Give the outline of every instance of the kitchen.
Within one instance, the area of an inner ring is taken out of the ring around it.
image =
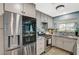
[[[79,44],[79,17],[78,19],[79,11],[79,7],[76,6],[79,6],[79,4],[71,3],[67,4],[69,3],[0,3],[0,55],[78,55],[79,53],[79,46],[78,48]]]

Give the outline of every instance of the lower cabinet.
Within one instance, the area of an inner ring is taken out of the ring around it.
[[[75,43],[74,39],[64,39],[64,45],[63,43],[64,47],[63,48],[68,51],[73,52],[74,47]]]
[[[37,55],[39,55],[44,52],[45,48],[45,38],[41,36],[42,37],[38,37],[37,42],[36,46],[37,44]]]
[[[68,51],[73,52],[75,51],[73,50],[77,48],[76,46],[75,48],[77,41],[76,39],[67,38],[63,37],[55,36],[52,40],[52,44],[53,42],[55,43],[51,45],[58,47],[59,48],[61,48]]]
[[[56,41],[56,46],[60,48],[63,48],[63,41],[64,43],[63,39],[57,38]]]

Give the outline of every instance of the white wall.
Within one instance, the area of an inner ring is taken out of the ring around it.
[[[0,55],[4,54],[4,48],[3,45],[4,47],[3,42],[3,17],[4,16],[0,15]]]

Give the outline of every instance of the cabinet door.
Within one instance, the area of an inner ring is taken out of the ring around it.
[[[8,11],[20,14],[22,14],[23,8],[23,4],[19,3],[5,3],[5,11]]]
[[[27,3],[23,4],[24,8],[23,6],[23,13],[24,11],[23,15],[31,17],[34,17],[35,19],[35,5],[31,3]]]
[[[39,39],[38,37],[37,44],[37,54],[42,54],[40,53],[44,52],[45,45],[44,41],[44,37],[40,37]]]
[[[64,39],[64,48],[65,50],[73,52],[73,49],[75,42],[73,39]]]
[[[52,46],[55,46],[56,45],[55,41],[56,43],[55,39],[54,35],[53,37],[52,35]]]
[[[53,21],[52,17],[47,16],[49,17],[47,18],[48,24],[48,28],[53,28],[53,27],[52,24],[53,26]]]
[[[3,10],[3,3],[0,3],[0,15],[2,15],[4,11]]]
[[[56,41],[55,43],[57,47],[62,48],[63,48],[63,39],[58,37],[57,36]]]

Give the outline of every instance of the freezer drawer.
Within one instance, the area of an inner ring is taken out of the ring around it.
[[[5,55],[22,55],[22,49],[20,47],[16,47],[16,48],[6,50]]]
[[[34,42],[29,44],[28,44],[24,46],[22,50],[23,52],[22,51],[23,55],[36,55],[36,42]]]

